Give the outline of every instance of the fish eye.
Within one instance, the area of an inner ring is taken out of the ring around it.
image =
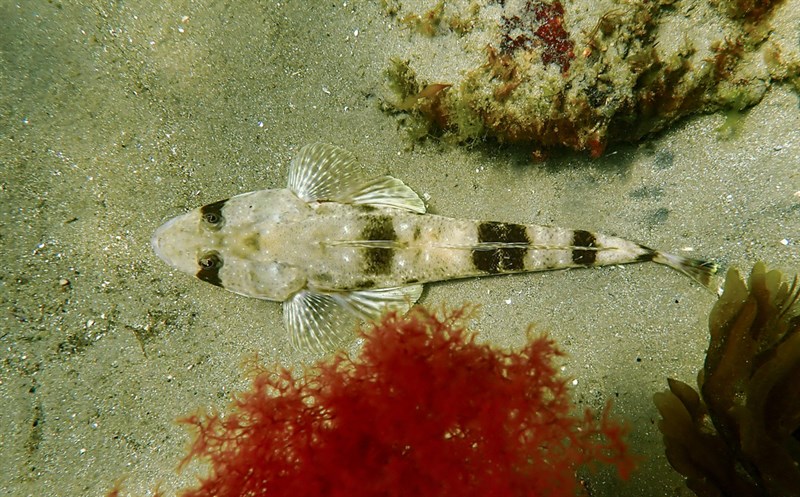
[[[222,222],[222,217],[219,213],[213,212],[205,212],[202,216],[203,221],[207,224],[214,226],[220,225]]]
[[[226,199],[202,207],[200,210],[202,223],[208,228],[215,231],[220,229],[224,225],[225,219],[222,213],[223,209],[228,200]]]
[[[197,261],[199,266],[204,270],[208,270],[217,269],[221,268],[223,264],[223,260],[217,252],[210,252],[201,256]]]

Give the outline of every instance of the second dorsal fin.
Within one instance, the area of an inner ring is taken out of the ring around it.
[[[288,188],[305,202],[320,201],[333,201],[352,204],[393,207],[419,213],[425,213],[424,203],[415,192],[401,181],[390,176],[384,176],[373,179],[366,179],[357,169],[354,156],[346,150],[325,143],[317,143],[303,146],[297,156],[292,160],[289,170]]]

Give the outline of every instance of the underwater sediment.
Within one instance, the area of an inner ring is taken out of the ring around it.
[[[698,496],[773,496],[787,497],[800,496],[800,360],[800,277],[787,282],[778,270],[767,271],[763,262],[755,265],[746,283],[734,268],[728,272],[723,295],[713,308],[709,319],[710,343],[704,366],[698,376],[699,393],[686,383],[669,379],[669,390],[655,395],[654,400],[663,419],[659,423],[659,430],[663,433],[667,457],[673,468],[686,477],[686,485]]]
[[[672,0],[624,2],[609,0],[583,3],[539,0],[425,1],[398,2],[383,0],[384,11],[407,37],[401,50],[390,58],[384,110],[396,115],[414,139],[438,133],[461,143],[489,137],[501,142],[531,144],[535,158],[543,157],[548,147],[564,147],[600,156],[610,142],[634,142],[662,129],[685,115],[722,109],[740,111],[759,102],[772,83],[785,80],[800,89],[800,49],[796,44],[797,2],[778,2],[766,0],[701,2]]]

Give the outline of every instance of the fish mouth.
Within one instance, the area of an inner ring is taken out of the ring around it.
[[[155,231],[151,237],[150,243],[153,250],[160,258],[162,254],[161,249],[162,239],[163,241],[162,235],[165,230],[165,227],[170,223],[168,222],[158,227]]]
[[[180,217],[171,219],[157,228],[153,234],[150,241],[151,248],[159,258],[171,266],[175,266],[174,254],[170,255],[167,241],[169,237],[169,233]]]
[[[150,244],[155,254],[164,262],[173,268],[188,274],[195,274],[198,270],[198,254],[206,252],[215,246],[214,240],[207,235],[199,232],[198,227],[198,221],[196,212],[191,212],[172,218],[156,229],[151,238]]]

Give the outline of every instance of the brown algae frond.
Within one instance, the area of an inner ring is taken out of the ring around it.
[[[667,457],[671,465],[686,478],[687,486],[699,496],[735,495],[740,496],[800,496],[800,490],[800,356],[800,280],[796,275],[789,284],[778,270],[767,271],[763,262],[754,266],[746,285],[735,268],[728,272],[723,294],[712,310],[709,319],[710,343],[704,367],[698,375],[699,394],[687,384],[670,378],[668,391],[655,394],[654,401],[662,417],[658,427],[664,436]]]

